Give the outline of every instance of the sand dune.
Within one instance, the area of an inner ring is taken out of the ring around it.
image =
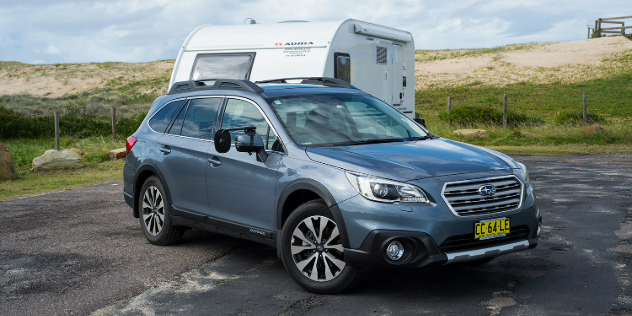
[[[416,77],[417,89],[476,82],[493,85],[503,85],[520,81],[549,82],[557,81],[568,82],[586,80],[604,76],[620,65],[607,62],[605,59],[632,53],[632,42],[624,37],[606,37],[596,39],[571,42],[513,45],[495,49],[476,50],[417,51]],[[35,65],[12,62],[0,62],[0,95],[27,93],[33,95],[57,97],[67,94],[76,94],[82,91],[109,86],[115,88],[134,81],[156,78],[169,79],[174,64],[173,60],[144,63],[96,63],[74,64]],[[154,92],[166,93],[166,86]]]
[[[477,81],[485,84],[502,85],[522,81],[550,82],[555,81],[571,82],[591,79],[607,73],[603,66],[616,68],[618,65],[612,65],[606,59],[632,53],[632,41],[620,36],[570,42],[513,45],[507,46],[496,51],[488,52],[477,50],[425,51],[419,51],[417,55],[416,71],[418,88],[424,88],[454,84],[465,84]]]

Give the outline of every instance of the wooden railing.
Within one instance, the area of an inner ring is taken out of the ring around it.
[[[625,35],[625,29],[632,29],[632,26],[628,26],[626,27],[624,21],[616,21],[619,20],[628,19],[632,19],[632,16],[626,16],[622,17],[604,18],[600,18],[595,21],[595,26],[593,36],[595,38],[601,37],[605,33],[609,33],[616,34]],[[621,26],[612,27],[608,27],[602,28],[602,24],[618,24]]]

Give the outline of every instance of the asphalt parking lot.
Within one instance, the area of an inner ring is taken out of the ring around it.
[[[0,203],[0,315],[94,314],[99,315],[351,315],[632,315],[632,291],[630,284],[632,247],[632,154],[615,155],[531,156],[514,156],[528,167],[544,218],[542,238],[537,248],[499,257],[487,265],[475,267],[445,266],[429,269],[372,271],[359,286],[346,293],[326,296],[308,293],[295,285],[285,271],[274,250],[266,246],[196,230],[188,231],[180,244],[168,247],[157,247],[147,243],[136,220],[123,200],[121,182],[106,183],[79,189],[48,194]]]

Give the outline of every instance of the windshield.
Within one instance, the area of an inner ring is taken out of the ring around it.
[[[414,122],[398,111],[381,101],[369,95],[361,94],[316,94],[310,95],[293,96],[269,98],[268,102],[283,124],[285,129],[296,144],[309,147],[316,146],[338,146],[369,143],[407,141],[426,137],[427,133]]]

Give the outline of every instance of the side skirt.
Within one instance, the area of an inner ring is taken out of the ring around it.
[[[232,222],[197,213],[176,208],[172,204],[172,224],[179,226],[183,226],[201,229],[211,232],[226,235],[233,237],[252,241],[265,244],[270,246],[276,248],[275,233],[264,229],[253,227]]]

